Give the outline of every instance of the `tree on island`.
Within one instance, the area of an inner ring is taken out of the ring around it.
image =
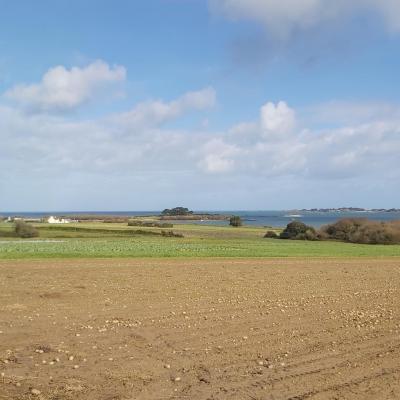
[[[164,209],[161,214],[165,216],[183,216],[192,215],[193,213],[193,211],[191,211],[187,208],[183,207],[174,207],[176,208],[168,209]]]
[[[243,226],[242,225],[242,221],[240,217],[241,216],[233,216],[231,217],[230,218],[230,226],[237,227]]]

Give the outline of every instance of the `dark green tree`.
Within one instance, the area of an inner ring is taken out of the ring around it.
[[[276,232],[270,230],[269,232],[268,230],[264,236],[264,238],[278,238],[278,236]]]
[[[178,216],[183,215],[181,216],[189,215],[193,214],[193,211],[191,211],[187,208],[183,207],[174,207],[176,208],[168,209],[164,209],[161,214],[167,216]]]
[[[39,233],[37,229],[33,226],[28,224],[24,221],[23,220],[19,220],[15,222],[15,233],[18,237],[23,238],[29,238],[38,237]]]
[[[230,226],[237,227],[243,226],[242,225],[242,221],[240,217],[241,216],[231,216],[230,219]]]
[[[285,229],[281,232],[280,237],[282,239],[288,239],[309,240],[316,240],[316,232],[314,228],[303,223],[299,221],[294,221],[289,223]]]

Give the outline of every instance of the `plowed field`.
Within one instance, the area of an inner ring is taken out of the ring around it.
[[[400,258],[352,259],[208,259],[164,259],[0,261],[0,399],[102,400],[213,399],[269,399],[273,400],[330,399],[400,399]]]

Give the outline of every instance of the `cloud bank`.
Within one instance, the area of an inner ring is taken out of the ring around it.
[[[213,130],[211,126],[194,125],[192,129],[177,129],[173,123],[194,113],[206,114],[216,103],[217,93],[212,87],[187,92],[176,98],[168,101],[161,99],[139,103],[128,110],[84,120],[75,118],[73,114],[58,112],[80,107],[93,96],[97,86],[125,80],[125,68],[111,67],[102,62],[96,62],[84,68],[72,68],[56,67],[47,73],[40,84],[18,86],[5,92],[0,101],[0,180],[2,189],[50,179],[53,183],[70,176],[79,177],[90,176],[90,181],[138,180],[143,187],[155,185],[172,190],[182,183],[182,176],[186,177],[185,186],[189,193],[200,193],[197,181],[217,194],[225,184],[247,187],[250,181],[259,188],[271,181],[317,182],[324,181],[341,182],[354,179],[376,183],[400,179],[398,156],[400,152],[400,107],[395,104],[342,103],[334,102],[296,110],[283,100],[276,103],[267,101],[259,106],[258,117],[255,121],[245,121],[221,130]],[[65,77],[57,84],[47,76],[54,74]],[[10,93],[21,100],[9,104]],[[318,115],[318,121],[309,116]],[[28,102],[32,109],[25,109]]]
[[[388,31],[396,33],[400,32],[400,3],[396,0],[354,0],[350,1],[342,0],[283,0],[279,1],[271,0],[209,0],[211,11],[233,20],[252,20],[261,23],[268,32],[281,39],[286,39],[296,32],[306,31],[315,27],[325,24],[341,22],[358,13],[372,13],[379,16],[383,21]]]

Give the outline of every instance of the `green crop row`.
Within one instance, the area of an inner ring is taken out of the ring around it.
[[[0,240],[0,259],[45,258],[66,258],[79,257],[98,258],[121,257],[342,257],[355,257],[400,256],[400,246],[364,245],[333,242],[284,241],[279,240],[258,238],[246,239],[182,238],[174,238],[155,236],[146,237],[98,239],[94,238],[47,240],[40,239],[36,240]]]

